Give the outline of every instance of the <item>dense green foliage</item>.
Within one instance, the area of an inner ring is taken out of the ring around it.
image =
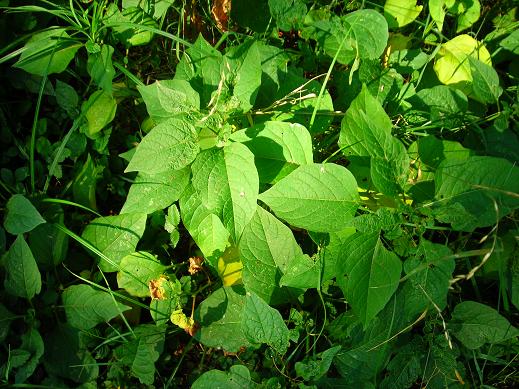
[[[4,215],[0,235],[0,386],[65,388],[168,387],[220,388],[398,388],[513,387],[519,384],[519,219],[519,88],[519,22],[511,1],[454,0],[349,2],[333,0],[239,0],[225,1],[123,0],[0,1],[1,133],[0,201]]]

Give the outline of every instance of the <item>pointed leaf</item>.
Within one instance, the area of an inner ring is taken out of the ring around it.
[[[16,235],[28,232],[32,230],[39,225],[46,222],[37,210],[27,198],[20,194],[16,194],[11,197],[7,203],[6,208],[7,210],[4,222],[4,227],[6,231],[14,235]]]
[[[125,171],[127,172],[138,171],[150,174],[154,174],[163,172],[167,170],[176,170],[181,169],[191,163],[195,158],[198,153],[199,149],[197,142],[197,134],[194,127],[186,119],[178,118],[171,118],[161,123],[155,127],[145,136],[137,147],[134,155]]]
[[[259,199],[269,206],[277,216],[285,220],[292,225],[312,231],[320,232],[337,231],[344,229],[357,208],[359,200],[356,181],[352,174],[344,167],[330,163],[326,164],[314,164],[302,165],[259,196]]]
[[[123,288],[131,295],[139,297],[146,297],[150,296],[149,283],[151,280],[159,278],[165,270],[166,266],[162,265],[156,257],[146,252],[140,251],[124,257],[121,261],[121,269],[117,275],[117,280],[119,288]]]
[[[19,235],[8,251],[6,255],[4,264],[6,273],[6,278],[4,284],[6,291],[12,295],[28,299],[32,299],[35,295],[40,293],[41,289],[41,276],[35,260],[31,251],[28,245],[24,240],[23,235]]]

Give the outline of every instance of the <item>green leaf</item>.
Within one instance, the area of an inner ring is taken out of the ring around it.
[[[480,12],[481,8],[479,0],[456,0],[453,6],[449,7],[449,12],[453,13],[458,15],[456,33],[458,33],[470,27],[478,20],[480,16]]]
[[[117,37],[126,47],[146,45],[152,40],[154,33],[148,30],[140,29],[127,26],[126,23],[143,25],[152,28],[158,28],[157,24],[153,18],[138,7],[128,7],[124,9],[122,13],[118,10],[118,6],[114,3],[114,7],[109,7],[104,20],[106,24],[114,23],[119,24],[111,28]]]
[[[423,7],[416,5],[416,0],[386,0],[384,7],[384,13],[387,21],[390,28],[395,28],[402,27],[412,22],[417,18],[421,11]]]
[[[502,40],[499,45],[505,49],[517,55],[519,54],[519,30],[515,30]]]
[[[416,337],[402,347],[395,355],[388,364],[387,369],[389,374],[385,377],[381,383],[381,389],[392,388],[410,388],[420,377],[423,371],[422,365],[422,361],[425,351],[420,338]]]
[[[109,293],[95,289],[88,285],[82,284],[71,286],[65,289],[62,296],[64,308],[68,323],[72,326],[80,330],[88,330],[94,328],[98,323],[106,322],[130,309],[130,307],[116,302]]]
[[[215,369],[208,371],[203,374],[195,381],[191,387],[193,389],[249,389],[256,388],[256,386],[251,380],[249,371],[246,366],[240,365],[232,365],[228,373],[226,372]]]
[[[39,225],[46,222],[37,210],[27,198],[20,194],[16,194],[11,196],[6,205],[6,210],[7,210],[4,222],[4,227],[6,231],[14,235],[26,233],[32,230]]]
[[[185,51],[184,55],[175,70],[175,79],[189,81],[191,85],[200,95],[200,107],[207,107],[211,99],[212,95],[217,89],[222,77],[223,61],[223,57],[221,53],[210,45],[200,34],[194,44]]]
[[[141,324],[134,329],[135,337],[119,346],[114,351],[114,355],[121,363],[129,368],[133,376],[137,377],[141,384],[153,385],[155,375],[155,362],[159,359],[164,347],[165,333],[166,327],[149,324]]]
[[[212,212],[219,216],[235,242],[238,242],[243,230],[255,213],[259,186],[258,174],[254,162],[254,157],[251,151],[245,146],[239,143],[232,143],[222,149],[209,149],[199,154],[192,166],[192,183],[203,204]]]
[[[205,206],[203,204],[200,198],[191,185],[189,185],[180,200],[180,210],[183,223],[191,236],[202,252],[205,258],[209,261],[210,265],[216,268],[218,260],[224,252],[229,243],[230,234],[224,226],[220,219]]]
[[[255,102],[261,82],[261,77],[262,73],[261,66],[261,58],[256,41],[252,39],[238,46],[231,47],[226,53],[224,59],[224,67],[230,70],[230,74],[226,75],[230,80],[233,93],[232,100],[236,100],[236,103],[232,101],[231,106],[237,105],[241,112],[247,112],[252,108]]]
[[[280,313],[276,309],[272,308],[262,299],[252,292],[247,292],[241,320],[242,329],[245,336],[251,343],[265,343],[274,349],[278,353],[282,355],[286,353],[289,343],[289,331]]]
[[[312,35],[324,48],[327,55],[334,57],[341,48],[336,60],[344,65],[349,64],[357,58],[364,59],[377,59],[382,55],[387,45],[388,37],[388,25],[385,18],[381,14],[374,10],[366,9],[361,9],[347,14],[341,18],[330,21],[318,21],[313,24],[314,33]]]
[[[308,255],[300,255],[290,262],[284,274],[279,281],[279,286],[287,286],[295,288],[301,288],[305,289],[312,288],[319,288],[321,280],[321,261],[312,259]]]
[[[117,104],[111,93],[109,93],[103,90],[99,90],[91,94],[88,100],[84,102],[81,108],[82,113],[84,116],[85,123],[81,127],[83,132],[90,138],[97,138],[100,131],[113,121],[117,108]]]
[[[166,277],[162,276],[155,280],[155,282],[161,294],[160,298],[152,298],[150,305],[150,314],[157,325],[163,325],[167,324],[173,311],[179,309],[181,306],[182,286],[178,280],[171,276]]]
[[[428,0],[429,12],[431,17],[436,24],[440,32],[442,31],[443,27],[444,20],[446,15],[445,6],[446,0]]]
[[[44,268],[50,269],[55,267],[64,261],[66,257],[68,249],[68,236],[62,231],[58,229],[52,224],[47,223],[39,226],[29,233],[29,245],[37,263]],[[64,224],[64,216],[62,212],[57,217],[55,221],[61,224]]]
[[[37,266],[36,262],[30,249],[22,235],[18,236],[10,248],[5,257],[4,264],[6,275],[4,282],[4,286],[7,292],[12,295],[28,299],[32,299],[35,295],[40,293],[42,284],[41,280],[41,276]]]
[[[344,256],[343,261],[338,267],[338,277],[347,274],[347,287],[345,296],[351,304],[353,312],[357,314],[365,329],[376,315],[384,307],[398,287],[402,266],[400,260],[395,253],[387,250],[383,245],[379,237],[379,232],[367,234],[357,233],[347,239],[348,253]]]
[[[507,339],[519,336],[519,330],[511,325],[507,319],[502,316],[495,310],[489,306],[472,301],[464,301],[456,305],[449,324],[452,334],[462,342],[468,349],[476,349],[487,343],[499,343]]]
[[[139,251],[126,256],[122,259],[120,265],[121,269],[117,275],[117,281],[119,288],[123,288],[131,295],[139,297],[148,297],[150,293],[149,286],[149,282],[160,277],[166,269],[166,266],[162,265],[158,259],[150,253]]]
[[[473,97],[477,100],[483,103],[497,103],[499,97],[503,91],[499,84],[500,84],[499,77],[495,69],[491,66],[469,56],[470,67],[473,79],[472,82],[472,92],[471,97]]]
[[[313,164],[303,165],[299,167],[268,190],[260,195],[259,199],[269,206],[277,216],[285,220],[292,225],[312,231],[320,232],[337,231],[344,229],[357,208],[359,200],[355,178],[346,168],[330,163],[325,164]]]
[[[76,52],[82,45],[76,41],[71,39],[67,33],[65,28],[55,28],[34,34],[28,42],[24,46],[22,54],[19,59],[13,66],[20,68],[29,73],[43,76],[47,74],[60,73],[65,70],[74,57]]]
[[[264,33],[268,27],[271,17],[268,5],[268,0],[256,0],[253,7],[250,6],[249,0],[232,0],[232,4],[230,16],[233,21],[237,23],[242,27],[249,28],[255,32]]]
[[[97,209],[96,196],[96,187],[98,176],[103,167],[97,167],[88,153],[86,160],[78,174],[74,179],[72,187],[74,201],[78,203],[93,209]]]
[[[448,85],[452,85],[461,90],[467,95],[471,93],[473,77],[469,58],[471,57],[479,60],[485,64],[491,65],[491,59],[490,54],[484,45],[468,35],[463,34],[457,36],[449,41],[444,43],[436,56],[434,70],[441,83]]]
[[[430,120],[439,126],[443,126],[449,128],[453,128],[462,124],[463,119],[462,114],[468,110],[468,101],[466,95],[457,89],[442,85],[437,85],[431,88],[422,89],[416,93],[417,94],[409,99],[414,109],[430,113]]]
[[[250,345],[247,339],[242,332],[242,319],[244,316],[243,311],[245,303],[245,292],[243,287],[235,286],[230,287],[222,287],[214,292],[199,305],[195,312],[194,318],[201,326],[194,336],[197,340],[209,347],[220,347],[229,352],[237,352],[241,347]]]
[[[161,123],[155,127],[145,136],[137,147],[134,155],[125,171],[127,172],[138,171],[150,174],[154,174],[163,172],[167,170],[178,170],[190,164],[195,158],[199,152],[199,148],[197,144],[197,134],[193,125],[183,118],[171,118]]]
[[[76,111],[79,101],[79,97],[75,89],[70,85],[66,83],[56,79],[55,93],[56,101],[58,105],[68,113],[70,117],[75,117]]]
[[[301,165],[313,163],[312,148],[312,142],[310,134],[303,125],[281,122],[268,121],[243,130],[233,133],[231,139],[242,143],[248,147],[254,155],[256,167],[258,171],[259,179],[261,183],[275,183],[287,175]]]
[[[394,196],[401,192],[401,188],[407,181],[409,158],[403,144],[397,139],[391,135],[392,123],[377,99],[372,96],[364,84],[362,90],[351,104],[342,121],[339,139],[339,145],[346,155],[371,156],[371,177],[378,190],[386,194]]]
[[[494,224],[502,217],[506,215],[512,210],[519,207],[519,168],[504,159],[486,156],[472,156],[464,160],[454,160],[446,159],[439,166],[435,174],[436,198],[442,201],[439,206],[447,206],[457,203],[475,218],[476,226],[484,227]]]
[[[4,342],[4,341],[7,336],[9,332],[10,326],[12,321],[18,317],[18,316],[8,310],[4,305],[0,303],[0,342]]]
[[[123,257],[134,252],[137,245],[144,232],[147,216],[143,213],[131,213],[115,216],[110,216],[97,218],[91,221],[82,233],[82,238],[89,242],[111,260],[110,263],[103,259],[100,261],[99,266],[103,271],[112,272],[120,270],[120,263]]]
[[[88,53],[87,70],[93,82],[107,93],[111,94],[112,90],[112,81],[115,75],[115,70],[112,64],[112,57],[114,50],[112,46],[102,44],[99,52],[93,53]]]
[[[269,0],[268,3],[271,16],[275,19],[279,29],[285,31],[289,31],[293,29],[297,30],[301,27],[305,18],[307,11],[307,7],[303,0]]]
[[[279,281],[283,273],[287,271],[292,261],[301,256],[302,252],[293,235],[292,231],[267,211],[258,206],[256,212],[244,231],[239,244],[240,255],[242,259],[243,267],[242,277],[244,284],[248,291],[254,292],[270,304],[277,304],[288,301],[293,293],[294,296],[297,292],[286,289],[278,287]]]
[[[337,267],[342,261],[343,256],[348,250],[347,242],[349,237],[355,233],[356,229],[353,227],[347,227],[340,231],[329,233],[329,241],[327,245],[321,249],[319,254],[321,257],[321,261],[324,262],[322,273],[322,282],[332,279],[337,275]],[[324,245],[320,242],[316,242],[320,246]]]
[[[317,380],[322,377],[326,375],[336,354],[340,351],[341,347],[339,344],[326,350],[321,353],[317,354],[314,358],[304,362],[296,362],[295,367],[297,375],[308,381],[313,380]]]
[[[189,167],[178,170],[168,170],[160,173],[148,174],[142,172],[138,174],[134,182],[130,187],[126,200],[120,212],[121,213],[144,212],[149,214],[167,207],[178,200],[188,185],[191,173]]]
[[[146,105],[148,113],[152,119],[158,122],[168,119],[178,114],[185,113],[200,109],[200,99],[199,95],[186,80],[175,79],[173,80],[163,80],[157,81],[150,85],[137,87]]]
[[[18,367],[15,377],[15,383],[20,384],[26,382],[27,378],[33,375],[44,353],[44,345],[42,337],[36,329],[31,329],[22,336],[22,342],[20,349],[29,353],[29,358],[22,366]]]

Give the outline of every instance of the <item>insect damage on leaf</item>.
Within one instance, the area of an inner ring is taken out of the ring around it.
[[[161,275],[158,279],[152,280],[149,281],[149,289],[152,300],[164,300],[165,298],[165,292],[163,284],[169,279],[164,275]]]

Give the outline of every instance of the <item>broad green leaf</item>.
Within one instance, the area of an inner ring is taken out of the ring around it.
[[[75,89],[70,85],[66,83],[56,79],[55,93],[56,101],[58,105],[68,113],[70,117],[75,117],[76,113],[76,109],[78,105],[79,101],[79,97]]]
[[[322,279],[323,282],[334,278],[337,274],[337,267],[342,261],[343,256],[348,250],[347,242],[349,237],[355,233],[356,229],[353,227],[347,227],[340,231],[329,233],[329,241],[327,245],[322,248],[319,254],[321,257],[321,261],[323,262]],[[320,242],[316,242],[320,246],[324,245]]]
[[[341,18],[330,21],[317,21],[312,26],[314,32],[310,36],[317,40],[323,46],[325,51],[330,57],[334,57],[340,49],[337,61],[343,64],[349,64],[357,58],[362,59],[377,59],[382,55],[386,47],[388,39],[388,26],[386,20],[381,14],[374,10],[368,9],[362,9],[347,14]]]
[[[381,389],[398,388],[410,388],[420,377],[423,371],[422,364],[423,355],[426,355],[426,351],[423,346],[421,338],[415,337],[398,351],[388,364],[387,369],[389,374],[385,377],[381,383]]]
[[[317,380],[322,377],[326,375],[331,366],[333,359],[337,353],[341,349],[341,345],[337,345],[326,350],[318,354],[310,360],[302,362],[296,362],[295,367],[297,375],[308,381],[313,380]]]
[[[278,286],[280,278],[289,268],[291,262],[303,254],[294,237],[292,231],[267,211],[258,206],[255,214],[245,229],[239,244],[239,249],[243,264],[243,282],[248,291],[252,291],[271,304],[278,304],[291,299],[290,290]]]
[[[14,66],[22,69],[32,74],[43,76],[47,74],[60,73],[65,70],[74,57],[76,52],[83,45],[72,39],[66,32],[66,28],[54,28],[52,29],[34,34],[31,38],[25,45],[21,56]]]
[[[265,343],[274,349],[278,353],[282,355],[286,353],[289,343],[289,331],[279,311],[271,307],[262,299],[252,292],[247,292],[241,320],[242,329],[245,336],[251,343]]]
[[[184,55],[175,70],[175,79],[189,81],[191,85],[200,95],[200,103],[201,107],[207,107],[211,99],[213,92],[216,92],[222,76],[223,64],[223,57],[221,53],[210,45],[200,34],[195,43],[184,52]]]
[[[39,225],[46,222],[37,210],[27,198],[20,194],[16,194],[11,196],[6,205],[6,210],[7,210],[4,222],[4,227],[6,231],[13,235],[22,234],[30,231]]]
[[[400,192],[407,179],[409,163],[409,158],[403,144],[397,139],[391,135],[392,123],[377,99],[372,96],[365,85],[360,93],[351,104],[342,121],[339,139],[339,145],[346,155],[371,156],[371,179],[378,190],[386,194],[395,196]]]
[[[48,373],[69,379],[80,384],[86,382],[93,381],[99,376],[99,367],[95,360],[80,339],[80,331],[67,325],[59,325],[50,332],[47,332],[45,338],[45,352],[43,362]]]
[[[106,322],[130,309],[128,306],[118,303],[114,300],[113,296],[106,292],[98,290],[85,284],[71,286],[65,289],[62,296],[64,308],[68,323],[72,326],[80,330],[88,330],[94,328],[98,323]]]
[[[519,330],[510,324],[508,320],[502,316],[495,310],[489,306],[472,301],[464,301],[456,305],[449,324],[452,334],[462,342],[468,349],[476,349],[487,343],[499,343],[507,339],[519,336]]]
[[[256,386],[251,380],[249,371],[246,366],[240,365],[233,365],[228,372],[214,369],[206,372],[199,377],[190,388],[194,389],[249,389],[256,388]]]
[[[279,281],[279,285],[305,289],[312,288],[319,288],[321,280],[321,261],[312,259],[307,255],[300,255],[290,262],[284,274]]]
[[[160,173],[169,170],[178,170],[190,164],[195,158],[200,150],[197,144],[197,134],[193,125],[184,118],[171,118],[161,123],[155,127],[145,136],[137,147],[134,155],[125,171],[127,172],[136,171],[152,174]]]
[[[192,183],[203,204],[212,212],[219,216],[235,242],[238,242],[244,229],[256,211],[256,205],[259,187],[259,180],[252,152],[245,146],[239,143],[232,143],[222,149],[209,149],[199,154],[192,166]]]
[[[191,236],[213,268],[216,268],[218,260],[224,252],[229,243],[229,239],[230,235],[219,218],[204,205],[192,186],[190,184],[186,189],[180,200],[180,211],[183,223]]]
[[[505,49],[517,55],[519,54],[519,30],[516,30],[502,40],[499,45]]]
[[[10,326],[12,321],[18,317],[18,316],[8,310],[4,305],[0,303],[0,342],[4,342],[4,341],[7,336],[9,332]]]
[[[109,25],[113,23],[114,25],[112,29],[117,39],[119,39],[126,47],[146,45],[152,40],[154,33],[148,30],[135,28],[127,26],[127,23],[132,24],[137,24],[153,28],[158,28],[156,21],[139,7],[128,7],[123,10],[123,12],[120,12],[115,2],[111,8],[109,5],[104,22]]]
[[[245,303],[245,290],[239,286],[234,286],[220,288],[214,292],[199,305],[195,312],[195,321],[200,324],[200,328],[193,337],[208,347],[220,347],[229,352],[237,352],[241,347],[251,345],[242,332],[242,325],[243,311]]]
[[[159,359],[164,347],[165,335],[166,327],[149,324],[141,324],[134,329],[135,337],[119,346],[114,351],[115,357],[124,365],[130,368],[132,375],[138,378],[141,384],[152,385],[155,377],[155,362]]]
[[[445,6],[446,0],[428,0],[429,12],[433,20],[436,24],[440,32],[442,31],[443,27],[444,20],[446,15]]]
[[[99,217],[91,221],[82,233],[82,238],[89,242],[105,255],[111,262],[101,259],[99,265],[102,270],[108,272],[112,272],[120,270],[120,263],[123,257],[134,252],[137,245],[144,232],[147,217],[145,213],[130,213],[116,216]]]
[[[357,184],[354,177],[346,168],[330,163],[325,164],[313,164],[303,165],[299,167],[268,190],[260,195],[259,199],[270,207],[277,216],[285,220],[292,225],[312,231],[320,232],[339,231],[345,228],[356,210],[359,202],[359,196],[357,190]]]
[[[146,105],[147,111],[151,118],[157,122],[164,120],[181,113],[186,113],[191,111],[200,109],[200,99],[199,95],[186,80],[159,80],[150,85],[137,87]]]
[[[88,100],[82,104],[81,110],[85,121],[82,125],[82,130],[89,138],[97,138],[99,132],[109,124],[111,123],[115,116],[117,105],[116,101],[111,94],[103,90],[99,90],[91,94]]]
[[[158,210],[164,209],[179,199],[189,182],[191,172],[188,166],[179,170],[169,170],[162,172],[153,174],[139,173],[134,182],[130,187],[126,200],[120,212],[121,213],[143,212],[150,214]]]
[[[44,343],[42,337],[36,329],[32,328],[22,336],[22,343],[19,350],[23,350],[29,354],[29,358],[20,366],[18,368],[15,375],[15,384],[23,384],[34,373],[40,362],[40,360],[44,353]]]
[[[414,96],[409,100],[415,109],[430,113],[430,119],[435,125],[439,125],[447,127],[455,127],[461,124],[463,119],[462,114],[468,110],[468,103],[466,95],[459,90],[443,85],[437,85],[431,88],[422,89]]]
[[[276,93],[281,87],[281,80],[288,70],[287,65],[290,60],[288,52],[277,47],[258,42],[258,48],[261,60],[262,75],[261,82],[255,104],[257,108],[267,107],[273,103],[276,99]]]
[[[347,239],[348,253],[344,256],[343,261],[338,267],[338,277],[346,273],[347,278],[347,288],[345,296],[352,306],[352,310],[356,313],[365,328],[390,299],[398,287],[402,265],[396,254],[386,249],[379,238],[379,232],[367,234],[357,233]]]
[[[4,282],[5,290],[12,295],[28,299],[32,299],[35,295],[40,293],[42,284],[41,280],[41,276],[31,250],[25,241],[23,235],[19,235],[11,246],[5,257],[4,264],[6,275]]]
[[[447,306],[447,295],[449,290],[450,282],[455,266],[455,262],[451,250],[446,246],[429,242],[428,240],[422,239],[417,251],[417,256],[407,259],[404,263],[404,269],[409,279],[416,289],[423,293],[424,301],[433,303],[442,310]]]
[[[479,19],[480,15],[481,8],[479,0],[456,0],[453,5],[449,8],[449,12],[453,13],[458,15],[457,20],[457,25],[456,32],[458,33],[470,27]]]
[[[439,205],[446,205],[457,203],[476,219],[476,226],[488,226],[494,224],[502,217],[519,206],[519,168],[504,159],[486,156],[472,156],[462,161],[446,159],[439,166],[435,174],[436,198],[441,201]]]
[[[301,27],[305,18],[307,11],[307,6],[303,0],[268,0],[269,9],[272,17],[276,22],[278,29],[285,31],[289,31],[293,29],[297,30]]]
[[[35,259],[38,264],[44,268],[53,268],[63,262],[66,257],[68,248],[68,236],[62,231],[58,229],[52,224],[48,223],[37,226],[29,235],[28,242]],[[62,224],[64,223],[64,215],[61,209],[61,213],[57,214],[54,222]]]
[[[74,179],[72,187],[74,201],[78,203],[93,209],[97,209],[96,196],[96,187],[98,176],[103,167],[97,167],[88,153],[86,160],[78,174]]]
[[[255,102],[261,82],[261,77],[262,73],[261,66],[261,58],[256,41],[251,39],[243,44],[233,47],[226,52],[224,59],[224,68],[229,69],[231,73],[226,75],[231,83],[232,92],[231,107],[236,107],[242,112],[247,112],[252,108]]]
[[[121,269],[117,275],[117,281],[119,288],[123,288],[131,295],[139,297],[147,297],[150,295],[149,282],[160,277],[166,269],[166,266],[162,265],[158,259],[150,253],[139,251],[124,257],[121,261],[120,265]]]
[[[310,134],[303,125],[281,122],[268,121],[243,130],[239,131],[232,134],[232,139],[245,145],[251,150],[254,155],[256,167],[258,171],[259,179],[261,183],[275,183],[301,165],[308,164],[313,162],[312,150],[312,143]]]
[[[483,103],[497,103],[499,97],[503,91],[499,84],[500,83],[499,77],[495,69],[491,66],[469,56],[470,67],[473,79],[472,82],[472,90],[471,97]]]
[[[436,57],[434,69],[438,78],[443,84],[455,86],[467,94],[470,94],[473,77],[469,57],[475,58],[488,65],[492,65],[490,54],[484,45],[468,35],[462,34],[443,44]]]
[[[422,10],[423,6],[418,6],[416,0],[386,0],[384,7],[384,13],[387,21],[390,28],[402,27],[414,21],[418,16]]]
[[[102,44],[99,52],[93,53],[88,53],[87,70],[93,82],[107,93],[111,94],[112,90],[112,81],[115,75],[115,70],[112,64],[112,57],[114,50],[113,46]]]

